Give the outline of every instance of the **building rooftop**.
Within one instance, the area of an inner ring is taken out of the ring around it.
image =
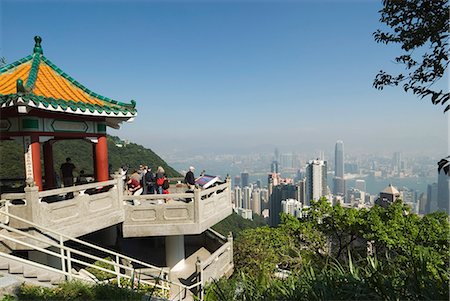
[[[53,111],[60,111],[68,113],[99,116],[116,117],[126,117],[130,118],[136,115],[135,103],[132,99],[129,104],[117,101],[103,96],[93,92],[71,77],[59,68],[43,55],[43,50],[41,46],[42,39],[36,35],[34,48],[32,54],[24,58],[0,68],[0,106],[3,108],[25,103],[25,105],[41,109]]]

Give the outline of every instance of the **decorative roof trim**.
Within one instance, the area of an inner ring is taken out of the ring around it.
[[[105,106],[83,104],[81,105],[72,101],[68,102],[64,100],[58,100],[51,98],[46,98],[39,96],[27,94],[23,95],[15,94],[11,94],[7,95],[0,95],[0,107],[4,108],[19,105],[27,105],[34,108],[57,112],[61,112],[93,116],[99,116],[117,118],[132,118],[136,116],[136,110],[127,110],[126,108],[122,110]]]
[[[12,63],[8,64],[3,67],[0,68],[0,73],[4,73],[16,67],[33,59],[33,55],[30,55],[26,57]]]
[[[35,53],[33,57],[33,61],[32,64],[27,81],[26,86],[31,91],[34,87],[37,77],[39,71],[39,67],[41,59],[41,54],[37,53]]]

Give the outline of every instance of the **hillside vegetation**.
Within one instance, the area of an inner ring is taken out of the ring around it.
[[[108,158],[112,171],[118,170],[123,165],[127,165],[131,171],[132,169],[139,168],[139,164],[148,165],[154,170],[159,166],[163,167],[169,177],[181,176],[176,170],[171,167],[160,157],[150,149],[134,143],[125,144],[117,137],[107,136],[108,146]],[[66,157],[70,157],[79,172],[82,168],[86,174],[93,174],[93,149],[91,143],[85,140],[78,139],[76,140],[65,140],[59,141],[53,144],[53,149],[54,169],[58,172],[61,164],[64,162]],[[24,178],[24,156],[23,147],[21,143],[14,141],[2,141],[0,144],[0,179],[13,178]],[[41,158],[43,157],[41,148]],[[43,169],[43,160],[41,160]],[[116,146],[121,144],[122,147]]]

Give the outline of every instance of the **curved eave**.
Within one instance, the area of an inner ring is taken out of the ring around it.
[[[137,112],[119,110],[115,110],[110,108],[100,107],[85,108],[83,109],[75,105],[68,105],[64,102],[53,101],[52,103],[48,102],[43,103],[42,101],[25,100],[20,96],[15,97],[12,95],[11,100],[2,102],[0,108],[4,108],[18,106],[27,106],[33,108],[40,109],[53,112],[58,112],[67,113],[86,116],[93,116],[124,119],[123,121],[136,117]],[[8,97],[8,95],[3,95],[1,96]]]

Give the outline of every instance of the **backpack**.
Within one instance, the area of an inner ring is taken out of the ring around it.
[[[165,179],[163,178],[157,178],[156,182],[158,186],[162,186],[164,183]]]
[[[169,185],[170,187],[168,179],[165,179],[163,182],[162,187],[165,191],[166,190],[169,188]]]

